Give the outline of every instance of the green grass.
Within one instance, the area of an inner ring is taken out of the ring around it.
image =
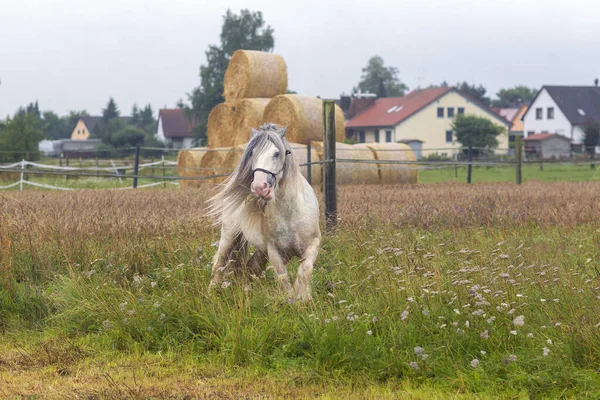
[[[76,373],[93,380],[84,392],[99,389],[91,371],[119,374],[115,364],[139,370],[141,394],[160,397],[152,377],[161,374],[171,389],[185,377],[217,378],[216,387],[228,387],[233,382],[242,382],[252,395],[278,396],[285,387],[290,396],[337,398],[354,396],[376,398],[403,394],[421,398],[447,398],[457,395],[497,398],[597,398],[600,394],[600,353],[598,255],[600,232],[597,224],[541,227],[527,223],[499,226],[456,228],[450,226],[391,228],[371,222],[359,229],[346,229],[326,238],[313,275],[314,304],[292,304],[278,291],[270,271],[259,279],[230,277],[229,284],[210,293],[207,289],[216,233],[189,223],[185,229],[166,224],[164,230],[154,232],[149,220],[145,231],[128,230],[127,221],[113,220],[109,209],[95,223],[110,226],[106,234],[85,234],[91,227],[74,225],[72,238],[56,235],[60,228],[50,226],[34,231],[19,227],[18,217],[0,232],[2,278],[0,282],[0,327],[1,359],[15,360],[1,365],[0,382],[11,383],[12,394],[20,394],[15,376],[22,376],[22,383],[39,379],[61,387]],[[86,207],[74,207],[73,219]],[[129,386],[119,386],[127,396]],[[273,383],[262,388],[258,381]],[[292,278],[297,263],[291,263]]]
[[[579,165],[556,163],[544,163],[542,171],[539,164],[524,164],[522,170],[522,175],[523,181],[532,180],[537,180],[546,182],[561,181],[577,181],[600,180],[600,165],[591,170],[590,165],[584,164]],[[419,171],[418,180],[419,183],[436,183],[453,181],[458,182],[466,182],[467,176],[467,167],[450,168],[444,168]],[[472,174],[472,182],[515,182],[516,176],[515,168],[511,166],[502,167],[473,167]]]

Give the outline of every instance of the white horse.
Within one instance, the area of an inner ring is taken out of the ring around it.
[[[225,183],[223,189],[209,200],[209,216],[215,217],[221,228],[221,236],[217,252],[213,260],[211,287],[221,283],[227,270],[240,261],[254,274],[259,276],[268,260],[276,273],[280,284],[289,294],[301,300],[311,300],[310,279],[321,242],[321,232],[319,226],[319,206],[314,190],[301,173],[297,164],[291,154],[291,148],[285,137],[286,128],[280,128],[276,125],[267,123],[261,126],[258,130],[252,129],[250,139],[239,164]],[[303,258],[297,273],[293,292],[287,272],[286,265],[294,256]],[[257,249],[250,261],[246,263],[248,244]]]

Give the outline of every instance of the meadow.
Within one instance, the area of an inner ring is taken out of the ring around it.
[[[482,398],[596,398],[600,397],[600,285],[598,260],[600,244],[600,181],[547,183],[531,181],[524,184],[494,183],[339,187],[339,225],[337,231],[325,237],[313,276],[313,304],[290,303],[278,290],[270,270],[260,277],[230,277],[217,291],[207,291],[218,232],[201,214],[211,187],[185,190],[85,190],[67,193],[35,190],[0,192],[0,396],[47,398]],[[294,278],[297,261],[289,267]]]

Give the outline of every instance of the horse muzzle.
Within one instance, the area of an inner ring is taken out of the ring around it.
[[[253,181],[251,185],[251,192],[255,195],[260,198],[268,201],[272,199],[273,195],[273,185],[270,181],[271,176],[270,176],[265,173],[260,171],[256,171]]]

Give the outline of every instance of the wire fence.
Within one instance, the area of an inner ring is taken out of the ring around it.
[[[309,181],[322,182],[324,165],[334,162],[339,173],[354,174],[358,177],[354,182],[361,183],[381,183],[377,182],[361,182],[360,175],[369,167],[380,175],[388,171],[418,171],[418,183],[432,183],[448,181],[461,181],[469,183],[476,181],[518,181],[519,168],[524,179],[557,180],[577,180],[600,179],[596,169],[597,158],[594,151],[576,152],[571,151],[560,157],[545,158],[539,153],[515,152],[515,148],[506,149],[460,148],[454,147],[442,148],[398,149],[377,149],[377,157],[364,157],[365,148],[344,148],[334,160],[327,160],[322,153],[318,160],[314,160],[313,150],[309,144],[305,150],[296,147],[295,152],[306,151],[305,162],[300,164],[302,172]],[[84,151],[79,154],[72,152],[65,156],[44,158],[37,161],[27,161],[27,154],[18,162],[0,164],[0,189],[23,189],[28,187],[61,190],[104,188],[128,189],[154,187],[174,187],[185,181],[208,182],[220,182],[231,174],[233,168],[225,166],[202,167],[177,164],[176,157],[180,150],[149,147],[128,147],[95,152]],[[185,151],[200,151],[204,153],[242,151],[238,149],[212,149],[198,148]],[[10,153],[14,158],[25,153]],[[422,155],[414,160],[414,154]],[[313,166],[319,167],[316,172]],[[316,173],[322,176],[312,176]]]

